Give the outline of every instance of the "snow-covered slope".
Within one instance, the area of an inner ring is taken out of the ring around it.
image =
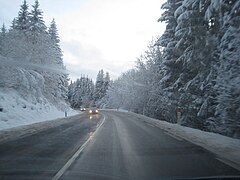
[[[77,113],[70,109],[68,104],[65,102],[66,96],[67,77],[63,67],[58,65],[39,63],[33,63],[29,61],[27,57],[25,59],[17,58],[5,57],[0,54],[0,60],[1,64],[0,69],[0,130],[18,126],[25,125],[33,123],[42,121],[49,120],[65,116],[65,111],[71,111],[72,115]]]
[[[30,124],[38,122],[43,121],[59,118],[65,116],[65,112],[58,109],[53,105],[46,100],[46,99],[41,103],[37,103],[33,101],[25,100],[16,90],[9,88],[6,89],[0,88],[0,110],[1,108],[0,115],[0,130],[15,127],[17,126]],[[67,114],[68,115],[73,115],[79,113],[69,108],[68,107]]]

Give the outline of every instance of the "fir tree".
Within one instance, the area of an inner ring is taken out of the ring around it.
[[[30,22],[30,18],[28,10],[28,5],[26,1],[27,0],[24,0],[23,4],[21,5],[20,10],[18,14],[18,17],[17,17],[13,27],[14,29],[26,31],[27,30],[29,30]]]
[[[105,96],[108,90],[110,83],[110,76],[108,72],[106,72],[106,74],[104,78],[104,83],[103,87],[104,85],[103,90],[104,88],[103,92],[104,90],[104,96]]]
[[[32,5],[33,9],[30,13],[30,30],[36,33],[45,33],[47,28],[44,22],[43,17],[43,13],[41,9],[39,9],[40,4],[39,4],[38,0],[36,0],[34,5],[33,6]]]
[[[3,52],[4,46],[3,48],[6,39],[6,35],[7,31],[5,25],[6,24],[3,24],[1,29],[0,36],[0,54],[3,54]]]
[[[7,30],[5,26],[5,24],[3,24],[1,28],[1,36],[3,36],[3,38],[6,34]]]
[[[55,20],[53,19],[49,28],[48,33],[49,34],[52,41],[52,45],[53,53],[55,57],[55,63],[59,65],[60,67],[61,65],[63,69],[64,67],[63,68],[62,52],[59,44],[60,42],[60,41],[57,28]]]
[[[68,88],[68,100],[73,108],[80,108],[81,106],[86,107],[88,107],[92,105],[93,103],[93,97],[92,97],[94,89],[94,85],[92,81],[92,80],[87,77],[82,76],[82,77],[78,79],[74,82],[71,82]]]
[[[12,30],[16,28],[16,19],[15,17],[12,21],[10,28],[10,30]]]
[[[218,75],[216,88],[218,93],[218,103],[216,113],[217,117],[221,120],[217,122],[220,132],[225,133],[230,136],[240,137],[240,123],[239,119],[240,115],[240,59],[239,61],[240,53],[240,10],[240,5],[239,1],[225,1],[220,8],[224,11],[222,14],[223,18],[222,27],[224,33],[221,40],[220,45],[221,54],[220,57],[220,65],[218,71]]]
[[[57,45],[59,45],[59,41],[60,42],[57,28],[56,24],[55,19],[53,19],[50,25],[48,32],[53,42]]]
[[[98,73],[97,75],[95,87],[94,97],[95,101],[101,100],[103,98],[104,94],[104,71],[101,69]]]

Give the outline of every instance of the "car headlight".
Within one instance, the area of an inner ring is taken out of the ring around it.
[[[89,113],[92,113],[92,110],[89,110]]]
[[[98,113],[98,110],[96,110],[96,113]]]

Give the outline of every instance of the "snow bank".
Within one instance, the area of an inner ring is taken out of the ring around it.
[[[19,126],[24,125],[26,125],[38,122],[50,120],[63,117],[65,116],[65,112],[59,110],[54,106],[46,101],[44,104],[36,103],[35,104],[29,101],[24,100],[15,90],[8,88],[8,91],[4,91],[3,89],[0,89],[0,130]],[[73,110],[69,108],[67,112],[68,116],[77,114],[78,112]]]
[[[141,115],[133,113],[134,114],[141,117],[144,121],[162,129],[166,131],[174,136],[179,137],[202,147],[217,155],[217,158],[227,164],[239,170],[240,170],[240,140],[224,136],[219,134],[208,132],[202,131],[200,130],[187,127],[176,124],[168,123],[168,122],[155,119],[151,118]]]

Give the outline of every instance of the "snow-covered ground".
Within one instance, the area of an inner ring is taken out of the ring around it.
[[[23,125],[26,125],[38,122],[50,120],[58,118],[65,117],[65,112],[63,111],[58,110],[56,107],[49,103],[39,104],[40,103],[34,104],[30,102],[32,101],[27,101],[20,96],[16,91],[10,89],[7,91],[0,90],[0,107],[3,111],[0,111],[0,130],[6,129]],[[68,116],[77,114],[78,112],[73,110],[69,108],[67,111]]]

